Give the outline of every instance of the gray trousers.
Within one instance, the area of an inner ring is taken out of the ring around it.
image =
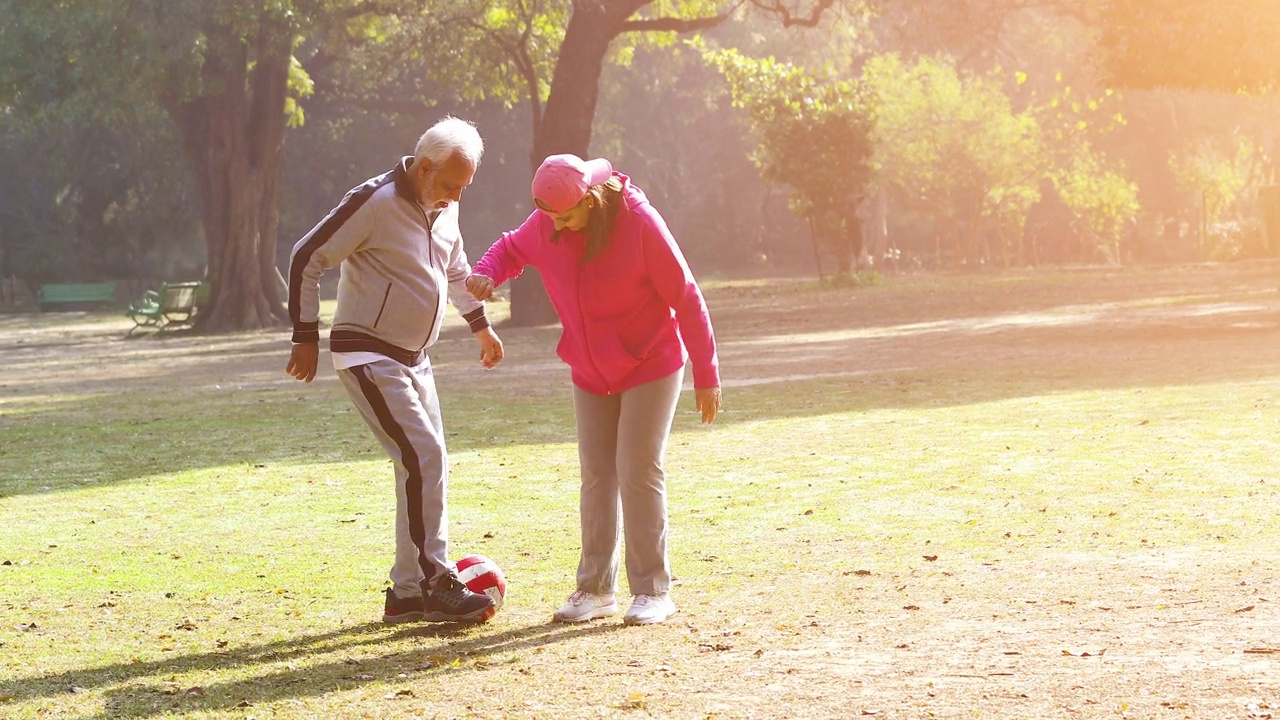
[[[454,570],[447,556],[448,535],[447,498],[448,463],[439,400],[429,359],[412,369],[389,359],[336,371],[347,393],[389,456],[394,466],[396,489],[395,556],[390,576],[396,596],[409,597],[421,595],[424,579],[433,582]]]
[[[668,555],[667,498],[663,460],[683,378],[683,371],[612,396],[595,395],[573,386],[581,472],[580,508],[582,549],[577,575],[577,589],[596,594],[615,593],[619,570],[620,514],[625,531],[625,559],[629,591],[634,595],[653,595],[669,592],[671,577]]]

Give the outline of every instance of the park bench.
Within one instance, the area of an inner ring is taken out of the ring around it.
[[[141,299],[132,303],[126,313],[135,323],[129,334],[141,327],[155,327],[162,331],[171,327],[190,325],[197,311],[203,283],[196,281],[175,283],[163,283],[158,291],[147,290]]]
[[[37,293],[38,306],[42,312],[53,310],[78,310],[110,304],[114,301],[116,282],[102,282],[100,283],[75,283],[45,284],[40,286]]]

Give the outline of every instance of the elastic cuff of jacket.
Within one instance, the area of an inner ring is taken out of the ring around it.
[[[293,343],[319,343],[319,321],[311,323],[299,323],[295,325],[291,339]]]
[[[490,323],[485,314],[485,309],[482,307],[462,316],[467,321],[471,331],[475,333],[490,327]]]

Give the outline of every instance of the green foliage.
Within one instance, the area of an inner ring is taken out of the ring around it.
[[[290,57],[290,62],[287,87],[289,91],[285,101],[285,113],[288,117],[288,126],[292,128],[301,127],[305,122],[305,114],[299,99],[312,95],[314,91],[314,82],[296,57]]]
[[[1083,223],[1083,227],[1099,248],[1107,253],[1111,261],[1118,262],[1121,258],[1122,249],[1121,244],[1127,230],[1139,211],[1138,190],[1136,184],[1114,171],[1106,168],[1096,156],[1079,156],[1068,166],[1055,173],[1059,192],[1066,204],[1074,210]]]
[[[746,109],[759,141],[753,157],[765,181],[787,184],[792,188],[792,210],[808,220],[816,235],[837,248],[850,231],[853,211],[870,183],[871,129],[875,112],[861,84],[845,80],[825,80],[813,76],[803,68],[772,58],[750,58],[732,49],[703,51],[707,61],[725,75],[735,106]]]
[[[864,66],[863,79],[877,99],[876,164],[881,185],[934,219],[939,227],[950,231],[957,243],[961,234],[990,219],[1019,225],[1036,196],[1036,183],[1048,169],[1048,158],[1043,151],[1040,125],[1030,111],[1016,112],[995,76],[981,76],[957,70],[952,62],[938,58],[920,58],[912,64],[893,54],[874,57]]]
[[[1243,194],[1254,179],[1251,172],[1256,166],[1260,151],[1247,137],[1234,139],[1234,147],[1222,150],[1213,142],[1200,142],[1184,149],[1170,158],[1170,165],[1187,204],[1202,204],[1205,223],[1214,224],[1241,213]]]

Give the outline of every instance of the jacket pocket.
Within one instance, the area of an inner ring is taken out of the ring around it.
[[[372,324],[373,328],[377,328],[385,312],[389,299],[392,288],[392,284],[388,282],[383,294],[382,300],[377,314]]]

